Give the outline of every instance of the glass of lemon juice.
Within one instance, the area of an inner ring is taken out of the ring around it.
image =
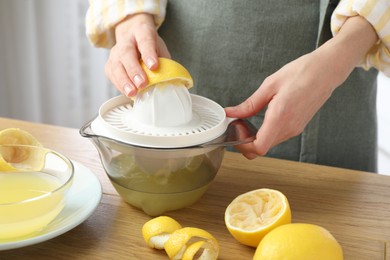
[[[44,228],[48,224],[60,213],[64,206],[65,196],[71,185],[73,178],[74,170],[72,162],[64,156],[54,151],[38,146],[14,145],[0,145],[0,242],[8,242],[25,238],[32,236]]]

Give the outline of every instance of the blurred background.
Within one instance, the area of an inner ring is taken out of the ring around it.
[[[0,0],[0,107],[0,116],[53,124],[78,128],[96,114],[101,103],[113,96],[118,94],[106,78],[104,74],[104,64],[108,56],[108,51],[91,47],[85,35],[85,16],[88,5],[88,0]]]
[[[108,55],[108,50],[91,47],[85,35],[85,16],[88,5],[88,0],[0,0],[0,117],[7,117],[24,120],[78,128],[95,116],[101,104],[108,99],[119,94],[104,75],[104,65]],[[379,87],[378,93],[379,142],[378,146],[379,160],[379,173],[390,174],[390,113],[385,111],[390,111],[390,79],[380,74],[378,78]]]

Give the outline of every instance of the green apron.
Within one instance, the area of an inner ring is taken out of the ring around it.
[[[302,0],[291,1],[287,0],[195,0],[169,0],[166,19],[159,31],[174,59],[182,63],[190,72],[194,79],[195,85],[191,92],[210,98],[224,107],[239,104],[247,98],[259,87],[263,80],[289,62],[313,50],[319,45],[331,37],[329,28],[330,15],[338,1]],[[303,133],[271,149],[267,156],[285,159],[369,171],[376,171],[377,132],[376,127],[376,79],[377,71],[373,70],[368,72],[356,68],[348,79],[332,96],[307,126]],[[262,124],[265,110],[250,119],[258,128]]]

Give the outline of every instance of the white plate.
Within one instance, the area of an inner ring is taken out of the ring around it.
[[[60,213],[47,227],[32,237],[11,242],[1,243],[0,241],[0,251],[5,250],[23,247],[43,242],[58,236],[72,229],[87,219],[95,210],[100,202],[102,194],[102,190],[100,182],[93,172],[92,172],[87,168],[79,163],[72,161],[75,169],[73,182],[66,196],[65,205],[64,209]]]

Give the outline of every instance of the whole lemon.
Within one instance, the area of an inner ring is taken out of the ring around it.
[[[337,241],[329,231],[322,227],[314,224],[296,223],[279,226],[271,231],[262,239],[257,248],[253,259],[256,260],[313,260],[343,260],[343,255],[342,249]]]

